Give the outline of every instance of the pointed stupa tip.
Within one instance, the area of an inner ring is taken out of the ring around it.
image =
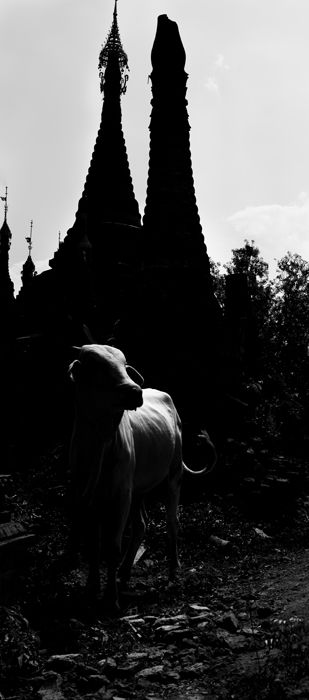
[[[157,30],[151,54],[151,61],[154,70],[158,70],[164,72],[171,70],[183,70],[186,62],[186,54],[181,40],[177,23],[169,19],[166,14],[158,15]]]
[[[123,95],[126,91],[126,86],[128,78],[128,74],[129,68],[127,55],[124,50],[122,45],[118,26],[117,9],[117,0],[115,0],[112,25],[105,43],[102,47],[99,57],[99,71],[101,92],[104,91],[106,79],[106,71],[108,64],[116,61],[118,70],[118,73],[120,70],[120,91]]]

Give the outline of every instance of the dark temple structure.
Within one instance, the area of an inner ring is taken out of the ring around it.
[[[151,54],[152,109],[150,125],[150,152],[146,203],[143,221],[143,244],[144,278],[147,294],[149,310],[145,332],[147,350],[144,357],[151,358],[151,366],[160,368],[160,379],[176,398],[183,415],[203,412],[205,405],[205,396],[198,394],[192,375],[193,366],[199,385],[210,393],[218,350],[217,346],[220,314],[212,289],[209,262],[196,203],[190,149],[190,129],[187,110],[186,87],[188,75],[185,71],[186,56],[176,23],[161,15],[158,19],[157,31]],[[159,377],[154,374],[154,381],[158,381]]]
[[[14,305],[14,286],[9,274],[9,254],[11,243],[12,234],[7,221],[8,203],[7,187],[5,196],[0,198],[4,201],[4,220],[0,230],[0,305],[2,328],[4,335],[12,332],[12,317]]]
[[[115,2],[113,21],[107,40],[100,53],[99,66],[103,104],[100,125],[82,195],[79,201],[74,223],[50,264],[72,304],[75,316],[80,316],[82,310],[83,319],[90,327],[95,339],[102,338],[122,312],[121,300],[125,299],[130,292],[128,285],[132,285],[141,261],[141,219],[133,188],[122,125],[121,97],[126,91],[128,76],[128,60],[121,44],[117,20],[117,3]],[[80,288],[80,277],[84,282]]]
[[[150,147],[146,205],[142,224],[133,188],[122,125],[121,100],[127,89],[128,60],[121,43],[118,26],[116,0],[111,28],[100,54],[99,67],[103,101],[100,125],[84,187],[72,226],[50,261],[50,269],[37,275],[29,260],[23,270],[23,286],[17,300],[21,344],[27,343],[31,380],[24,391],[31,392],[36,378],[46,377],[45,366],[51,367],[43,389],[38,379],[39,403],[49,394],[49,419],[58,421],[61,413],[65,424],[65,403],[61,400],[71,346],[90,342],[113,343],[123,349],[128,358],[145,376],[146,385],[164,389],[172,393],[185,423],[194,428],[209,424],[212,419],[213,397],[217,391],[220,350],[220,310],[213,293],[208,258],[196,202],[190,150],[190,129],[187,111],[185,53],[176,23],[161,14],[151,55],[152,108],[150,126]],[[37,339],[34,352],[31,345],[34,335]],[[27,364],[27,353],[23,353],[23,362]]]

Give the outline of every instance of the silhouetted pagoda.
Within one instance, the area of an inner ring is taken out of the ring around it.
[[[188,76],[184,69],[186,57],[176,22],[169,20],[166,14],[158,17],[157,31],[151,54],[152,72],[150,76],[153,94],[150,127],[150,150],[146,205],[143,219],[144,233],[144,251],[146,265],[174,268],[184,266],[209,272],[209,265],[196,202],[192,169],[189,134],[190,130],[187,111],[186,86]]]
[[[8,205],[7,196],[7,186],[5,196],[0,198],[4,201],[4,220],[0,232],[0,308],[2,328],[5,336],[6,328],[11,328],[12,324],[12,318],[14,306],[14,286],[9,274],[9,253],[12,235],[7,220]]]
[[[28,245],[28,255],[26,260],[22,268],[21,276],[22,282],[22,287],[20,293],[31,286],[33,279],[36,274],[35,265],[31,256],[32,246],[33,219],[30,223],[30,235],[26,237],[26,241]]]
[[[1,404],[2,408],[1,415],[1,430],[0,463],[6,466],[8,458],[10,437],[14,422],[15,409],[14,402],[12,398],[12,377],[9,369],[13,351],[15,328],[15,309],[14,286],[9,273],[9,253],[12,235],[7,221],[8,205],[8,191],[6,186],[5,196],[1,196],[1,200],[4,201],[4,220],[0,230],[0,320],[1,324],[0,337],[0,370]]]
[[[102,333],[102,326],[108,327],[121,312],[121,299],[126,299],[128,292],[132,293],[132,286],[140,265],[140,243],[141,221],[138,205],[135,199],[122,126],[121,97],[126,91],[128,76],[128,60],[121,43],[118,26],[116,0],[112,25],[105,44],[100,52],[99,67],[103,103],[101,121],[84,188],[78,207],[74,223],[50,264],[66,289],[69,297],[74,298],[74,308],[78,297],[77,307],[96,335]],[[82,299],[80,293],[82,279]]]
[[[217,353],[217,337],[220,314],[212,289],[209,262],[196,203],[191,158],[186,93],[187,74],[184,69],[186,56],[179,34],[178,26],[165,15],[158,17],[157,31],[151,54],[152,68],[151,78],[153,95],[150,128],[150,149],[147,194],[143,223],[144,280],[148,295],[148,323],[145,332],[146,356],[152,358],[153,367],[158,367],[161,380],[178,398],[178,404],[185,410],[185,403],[192,415],[195,406],[199,414],[196,398],[197,392],[192,379],[193,368],[200,386],[209,392],[213,383]]]

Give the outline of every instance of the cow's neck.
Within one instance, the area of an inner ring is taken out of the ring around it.
[[[123,412],[115,414],[102,414],[99,420],[93,420],[93,416],[85,411],[76,409],[75,426],[72,437],[70,458],[73,489],[73,498],[77,505],[81,505],[87,509],[92,508],[97,503],[98,493],[103,475],[109,479],[114,462],[113,455],[118,444],[119,434],[119,426],[123,417]]]
[[[78,432],[82,431],[83,432],[91,433],[104,442],[112,440],[123,417],[124,411],[119,411],[111,413],[110,411],[102,411],[99,413],[91,410],[87,410],[83,407],[78,406],[76,412],[76,424]]]

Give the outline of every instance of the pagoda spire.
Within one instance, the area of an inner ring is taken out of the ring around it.
[[[113,58],[118,65],[120,72],[121,79],[120,86],[121,95],[125,93],[128,79],[129,66],[128,65],[128,57],[124,50],[121,42],[118,24],[117,7],[117,0],[115,0],[112,25],[106,41],[100,52],[99,59],[99,71],[101,92],[105,92],[105,76],[107,67],[111,59]]]
[[[150,367],[142,368],[146,375],[156,369],[157,374],[152,380],[175,396],[176,403],[185,421],[198,423],[205,409],[204,395],[211,392],[211,380],[215,377],[214,360],[217,351],[214,341],[218,312],[212,289],[208,257],[196,201],[190,149],[190,127],[188,118],[186,93],[188,76],[185,70],[186,55],[180,36],[177,23],[160,14],[151,55],[152,110],[150,124],[150,151],[146,202],[143,220],[144,294],[144,304],[148,313],[144,314],[143,341],[143,353]],[[192,366],[199,378],[199,390],[192,380]],[[207,333],[206,328],[212,329],[212,338]]]
[[[8,220],[7,219],[8,205],[8,188],[6,185],[5,191],[5,195],[3,196],[1,196],[1,200],[5,202],[4,209],[4,221]]]
[[[36,273],[35,269],[35,265],[32,259],[31,253],[33,245],[32,241],[33,227],[33,220],[31,220],[30,225],[30,234],[25,239],[28,245],[28,256],[23,266],[21,275],[23,287],[28,287],[31,283]]]
[[[119,223],[140,226],[140,216],[137,202],[135,198],[133,188],[122,125],[121,102],[121,96],[126,92],[128,77],[128,59],[121,42],[118,25],[116,0],[114,8],[112,25],[105,43],[100,51],[99,62],[100,88],[103,94],[103,103],[100,126],[90,164],[82,196],[79,202],[77,214],[77,220],[80,214],[87,214],[89,238],[92,243],[102,235],[101,226],[104,222]]]
[[[151,78],[153,95],[150,127],[150,149],[147,194],[143,222],[145,233],[146,260],[163,262],[167,264],[207,266],[208,260],[195,196],[190,147],[190,129],[187,110],[186,87],[188,75],[185,71],[186,54],[179,33],[177,24],[165,15],[159,15],[157,30],[151,54],[152,68]]]
[[[14,301],[14,286],[9,274],[9,254],[12,236],[10,229],[7,222],[8,204],[8,188],[6,187],[4,196],[1,196],[1,200],[4,201],[4,220],[0,232],[0,306],[3,311],[9,311]]]
[[[73,248],[79,247],[80,240],[83,240],[86,226],[88,240],[93,250],[92,257],[98,270],[101,262],[108,261],[115,253],[113,247],[113,234],[109,229],[110,224],[123,227],[130,227],[125,233],[129,245],[130,233],[135,236],[132,227],[140,229],[141,221],[138,204],[135,198],[123,131],[122,126],[121,97],[126,91],[129,69],[127,56],[122,45],[119,32],[116,0],[114,6],[112,25],[99,56],[99,67],[100,87],[103,97],[101,120],[82,194],[78,204],[75,221],[49,264],[54,268],[59,258],[64,256],[68,260],[74,256]]]

